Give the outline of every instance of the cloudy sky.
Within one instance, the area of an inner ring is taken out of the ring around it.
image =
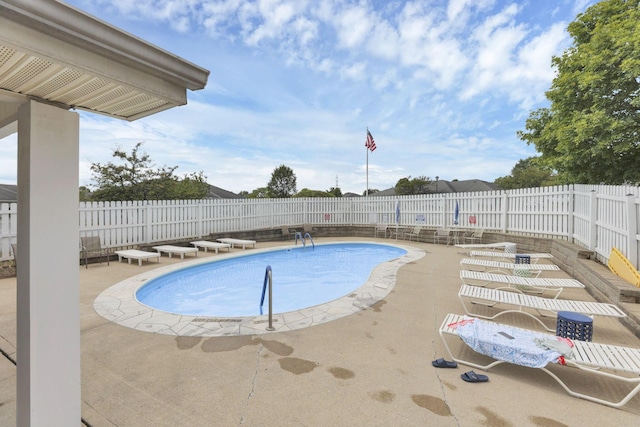
[[[551,56],[561,54],[571,43],[565,27],[595,1],[543,0],[513,1],[487,0],[426,0],[420,1],[366,0],[68,0],[69,4],[211,71],[206,89],[187,93],[189,104],[130,123],[81,112],[80,185],[92,185],[90,164],[113,161],[112,150],[117,147],[130,151],[138,141],[158,166],[178,166],[178,175],[203,171],[209,183],[234,192],[247,191],[266,186],[274,169],[283,164],[291,168],[297,177],[297,189],[327,190],[337,184],[344,192],[364,193],[367,180],[367,150],[364,144],[368,126],[378,148],[368,154],[368,188],[385,189],[393,186],[400,178],[424,176],[449,180],[481,179],[490,181],[510,173],[517,160],[535,155],[535,149],[516,138],[531,110],[547,105],[544,95],[552,80]],[[16,183],[16,135],[0,140],[0,183]]]

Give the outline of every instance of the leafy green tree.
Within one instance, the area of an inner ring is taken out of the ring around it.
[[[336,197],[332,194],[324,191],[318,190],[313,190],[306,188],[304,188],[293,197]]]
[[[541,157],[541,162],[558,172],[559,179],[564,183],[596,183],[619,184],[640,182],[640,57],[640,7],[637,0],[603,0],[590,7],[567,27],[574,43],[561,57],[554,57],[552,63],[557,72],[550,89],[546,94],[551,103],[549,108],[542,108],[532,112],[526,122],[526,131],[518,131],[518,137],[530,144],[534,144]]]
[[[327,192],[330,196],[341,197],[344,195],[339,187],[331,187]]]
[[[266,187],[261,187],[256,189],[255,189],[250,193],[248,193],[246,197],[249,198],[265,198],[269,197],[268,194],[268,188]]]
[[[406,178],[402,178],[396,183],[395,188],[395,193],[398,195],[426,194],[430,192],[429,189],[429,185],[431,182],[426,176],[422,176],[415,178],[411,179],[411,176]]]
[[[119,164],[109,162],[105,164],[95,163],[91,164],[92,177],[96,184],[96,190],[91,193],[91,199],[104,201],[147,200],[191,199],[202,198],[206,196],[209,187],[202,172],[185,175],[181,181],[173,172],[179,167],[163,167],[155,170],[149,155],[140,151],[143,143],[137,143],[130,154],[117,147],[113,152],[113,157],[120,160]]]
[[[508,189],[527,188],[555,185],[557,180],[551,169],[543,165],[538,164],[539,157],[530,157],[518,161],[511,171],[511,175],[498,178],[495,181],[499,188],[504,190]]]
[[[89,188],[85,186],[80,186],[79,189],[79,201],[83,202],[90,201],[91,201],[91,192]]]
[[[296,177],[292,169],[284,165],[282,165],[274,169],[270,180],[267,186],[268,192],[268,196],[272,198],[286,198],[290,197],[296,193]]]
[[[369,189],[368,192],[369,195],[371,195],[380,191],[379,189]],[[365,190],[364,192],[363,190],[362,196],[366,196],[367,194],[367,190]]]

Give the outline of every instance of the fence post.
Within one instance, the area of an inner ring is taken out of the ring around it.
[[[568,190],[568,214],[567,223],[568,243],[574,243],[574,222],[575,210],[574,191],[572,185]]]
[[[638,268],[638,262],[637,221],[638,221],[635,197],[633,194],[627,194],[626,198],[627,216],[627,257],[637,270]]]
[[[152,208],[150,205],[151,201],[147,201],[145,207],[145,234],[144,239],[145,243],[151,243],[152,239]]]
[[[508,194],[505,192],[502,196],[502,210],[501,215],[502,231],[503,233],[507,233],[508,227]]]
[[[597,194],[595,190],[591,190],[590,197],[590,204],[589,227],[589,250],[594,251],[596,250],[597,240]]]
[[[202,206],[203,201],[201,200],[197,200],[197,236],[198,238],[202,238],[204,225],[203,224],[203,204]]]

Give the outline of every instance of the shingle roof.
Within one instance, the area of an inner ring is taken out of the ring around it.
[[[17,202],[17,185],[4,184],[0,184],[0,201],[9,202]]]
[[[499,188],[493,183],[476,179],[459,181],[455,180],[454,181],[438,180],[437,183],[433,181],[429,184],[428,188],[431,193],[448,193],[465,192],[488,191],[494,191]],[[375,193],[371,196],[396,196],[395,187],[393,187]]]
[[[206,198],[232,199],[243,198],[242,196],[215,186],[209,184],[209,189],[207,193]]]

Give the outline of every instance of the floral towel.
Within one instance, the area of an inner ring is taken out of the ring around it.
[[[549,345],[549,340],[555,338],[547,334],[539,333],[475,318],[461,321],[449,326],[454,327],[462,340],[476,352],[489,356],[495,359],[527,367],[538,368],[544,367],[549,363],[559,363],[564,364],[564,357],[557,349],[574,345],[570,341],[556,336],[563,344],[559,346]]]

